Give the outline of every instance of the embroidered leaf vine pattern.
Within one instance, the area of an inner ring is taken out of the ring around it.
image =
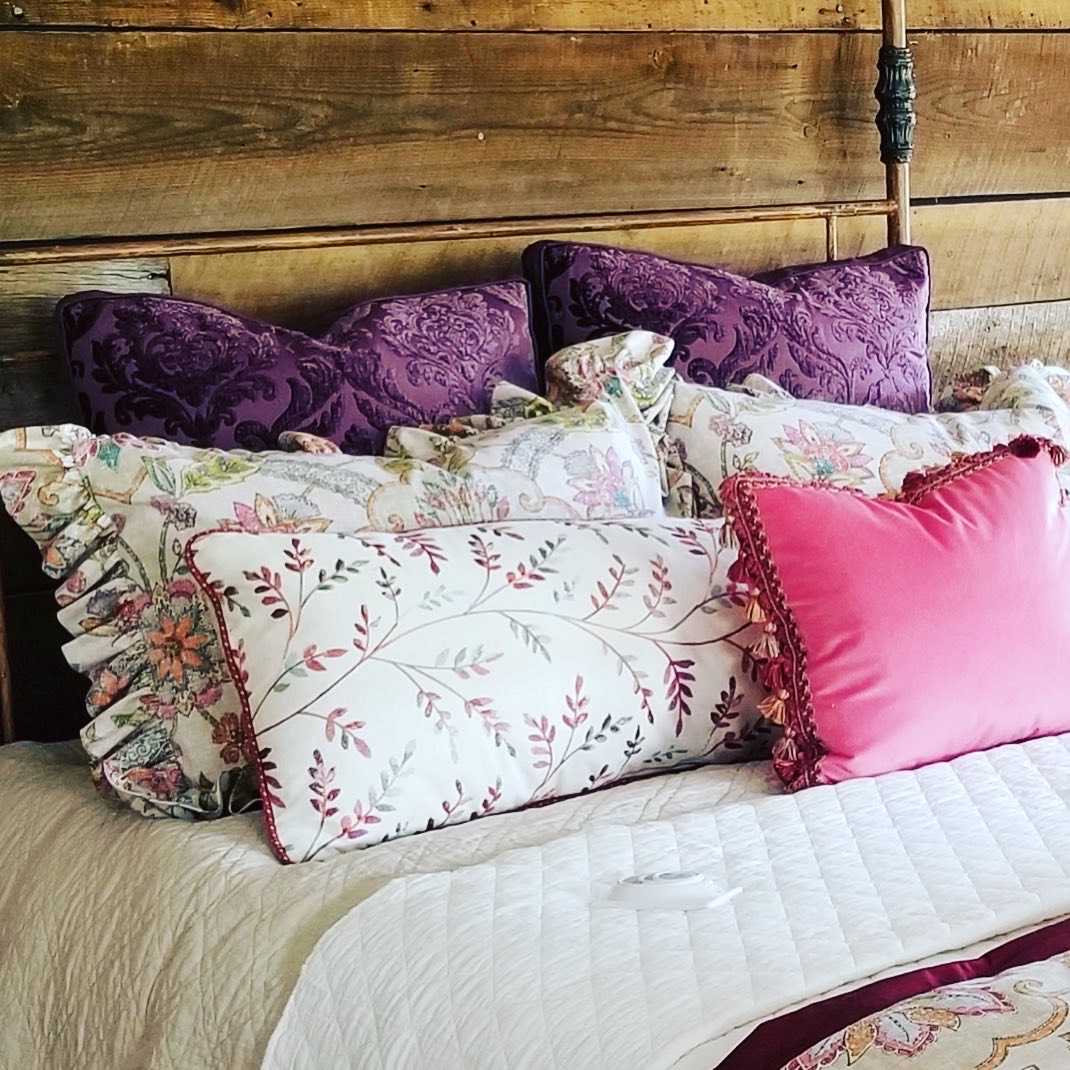
[[[744,667],[746,629],[761,630],[746,618],[747,590],[726,576],[727,553],[712,530],[686,525],[661,535],[620,525],[642,539],[630,554],[620,549],[621,537],[581,525],[560,524],[548,538],[523,524],[473,527],[451,543],[443,532],[411,532],[392,537],[315,534],[288,536],[279,556],[245,562],[241,582],[214,582],[215,598],[231,617],[245,620],[250,607],[263,628],[280,630],[281,658],[250,702],[268,800],[281,809],[297,806],[292,787],[281,788],[273,751],[276,732],[295,721],[321,723],[307,753],[305,805],[316,818],[310,840],[288,847],[291,857],[308,860],[333,847],[379,840],[601,786],[627,776],[748,748],[756,738],[757,712]],[[423,776],[421,754],[436,736],[445,748],[433,762],[454,771],[418,822],[399,801]],[[704,649],[735,648],[736,673],[726,674],[715,692],[697,682]],[[412,739],[399,754],[383,742],[383,717],[426,721],[429,736]],[[478,738],[514,763],[524,789],[519,799],[516,775],[474,772],[471,755]],[[240,640],[230,656],[240,684],[249,689],[246,646]],[[452,571],[458,549],[467,560],[463,582]],[[398,682],[412,703],[404,713],[391,679]],[[685,586],[678,591],[680,560],[691,560]],[[561,681],[561,666],[575,665],[567,687]],[[614,691],[603,683],[614,675],[627,687]],[[345,600],[338,589],[349,583],[355,597]],[[517,686],[516,671],[532,674]]]

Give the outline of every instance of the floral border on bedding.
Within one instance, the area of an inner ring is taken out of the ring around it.
[[[1070,1046],[1066,1032],[1070,1010],[1070,954],[1062,954],[1044,961],[1018,966],[996,976],[959,982],[907,999],[827,1037],[787,1063],[782,1070],[824,1070],[837,1067],[859,1067],[864,1070],[986,1070],[1055,1067],[1070,1064]]]

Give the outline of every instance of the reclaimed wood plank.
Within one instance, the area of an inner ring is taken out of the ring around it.
[[[1042,198],[915,206],[912,212],[913,242],[928,247],[932,261],[934,309],[941,309],[1055,301],[1070,298],[1070,197]],[[881,248],[885,244],[884,229],[880,220],[848,219],[840,222],[838,232],[840,257],[847,257]]]
[[[96,289],[124,292],[169,292],[166,261],[146,259],[14,267],[0,267],[0,429],[32,423],[57,422],[78,418],[65,367],[60,357],[53,318],[54,304],[64,295],[81,290]]]
[[[520,276],[520,253],[535,237],[525,236],[516,238],[472,239],[353,247],[172,257],[170,262],[174,293],[205,300],[288,326],[311,327],[330,316],[332,312],[366,298],[424,291],[441,287]],[[641,249],[681,259],[717,263],[745,273],[761,271],[791,259],[796,262],[823,259],[825,227],[821,219],[692,227],[663,227],[639,230],[613,230],[576,235],[550,232],[541,237],[567,238]]]
[[[166,261],[157,259],[95,261],[34,266],[8,267],[0,266],[0,362],[32,356],[42,356],[56,352],[57,340],[52,315],[55,304],[62,296],[82,290],[96,289],[118,292],[169,292]]]
[[[108,27],[253,29],[383,29],[429,31],[629,31],[660,30],[740,31],[797,30],[874,30],[880,27],[880,0],[855,0],[803,2],[796,0],[719,0],[715,4],[702,0],[512,0],[354,0],[344,4],[331,0],[245,0],[241,3],[220,3],[216,0],[175,0],[148,4],[125,0],[4,0],[0,5],[0,25],[34,27],[91,26]],[[908,0],[909,26],[920,29],[1070,29],[1070,11],[1063,0],[996,0],[979,6],[975,0]]]
[[[884,188],[871,125],[874,40],[861,35],[602,34],[230,33],[30,33],[0,32],[0,170],[5,176],[0,235],[9,240],[45,240],[86,235],[123,236],[660,210],[882,198]]]
[[[960,309],[934,312],[931,319],[930,361],[933,371],[934,394],[938,394],[954,377],[987,365],[1005,368],[1034,359],[1050,365],[1070,366],[1070,300],[1057,302],[1025,304],[1001,307]]]
[[[917,147],[912,176],[914,197],[925,198],[1049,193],[1070,191],[1070,127],[1066,120],[1065,73],[1070,62],[1070,33],[1019,33],[919,34],[913,41],[919,90]]]
[[[333,33],[229,34],[224,32],[32,33],[0,31],[0,170],[6,179],[0,204],[0,236],[8,240],[46,240],[90,235],[121,236],[681,209],[878,198],[884,193],[872,124],[873,37],[862,34],[523,34]],[[1070,134],[1065,119],[1063,73],[1070,63],[1070,33],[935,34],[917,36],[919,148],[914,175],[916,197],[1062,192],[1070,188]]]

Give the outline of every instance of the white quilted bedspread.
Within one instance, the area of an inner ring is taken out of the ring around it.
[[[535,810],[489,818],[299,867],[281,867],[269,853],[257,814],[197,825],[145,819],[97,799],[78,747],[0,746],[0,1070],[243,1070],[257,1067],[306,957],[330,926],[391,878],[489,862],[509,849],[543,844],[562,834],[603,823],[641,822],[774,793],[767,764],[703,770],[631,784]],[[294,1070],[318,1070],[318,1062],[297,1061]]]
[[[784,796],[760,794],[638,825],[601,824],[458,871],[416,875],[393,881],[340,920],[312,952],[268,1049],[265,1068],[508,1068],[512,1070],[617,1070],[670,1066],[697,1049],[713,1054],[717,1041],[750,1022],[843,986],[1070,913],[1070,737],[1064,736],[964,757],[951,763]],[[712,911],[637,913],[605,903],[611,881],[629,873],[674,868],[696,869],[746,892],[730,904]]]

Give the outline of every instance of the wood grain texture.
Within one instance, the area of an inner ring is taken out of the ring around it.
[[[277,33],[36,33],[0,32],[0,167],[6,191],[0,203],[0,235],[9,240],[45,240],[84,235],[193,234],[206,232],[696,208],[882,197],[884,192],[872,125],[875,40],[869,34],[563,34]],[[1070,64],[1070,34],[921,34],[916,41],[920,118],[915,190],[917,197],[1063,191],[1070,187],[1070,128],[1065,120],[1064,72]]]
[[[537,30],[725,30],[758,31],[785,29],[872,30],[880,27],[880,0],[759,0],[545,0],[349,0],[244,0],[240,3],[220,3],[215,0],[169,0],[150,4],[131,0],[1,0],[0,26],[45,26],[190,27],[232,29],[389,29],[434,31]],[[908,0],[909,25],[921,29],[1070,29],[1070,13],[1064,0],[992,0],[982,5],[973,0]]]
[[[0,430],[33,422],[57,422],[78,418],[66,371],[60,359],[52,308],[60,297],[79,290],[99,289],[123,292],[168,292],[167,264],[162,261],[138,260],[49,265],[20,268],[0,268]]]
[[[53,307],[62,296],[81,290],[97,289],[118,292],[168,292],[167,263],[162,260],[116,260],[22,267],[0,267],[0,300],[2,307],[0,318],[0,363],[18,356],[41,355],[56,352],[57,338],[52,319]]]
[[[930,361],[933,371],[934,393],[938,394],[954,377],[986,365],[1004,368],[1033,359],[1052,365],[1070,366],[1070,301],[989,308],[976,308],[934,312],[931,322]]]
[[[943,205],[916,206],[912,212],[912,242],[928,248],[932,259],[934,309],[941,309],[1054,301],[1070,298],[1070,198],[1040,198]],[[838,223],[839,255],[846,258],[879,249],[885,244],[884,229],[880,220],[848,219]]]
[[[914,240],[933,249],[936,308],[971,307],[1056,300],[1070,297],[1070,198],[1044,198],[1034,200],[919,207]]]
[[[171,259],[171,275],[175,293],[213,302],[288,326],[313,326],[339,309],[366,298],[424,291],[444,286],[520,276],[520,254],[533,236],[511,238],[458,240],[357,247],[175,257]],[[577,239],[641,249],[676,258],[721,264],[742,272],[756,272],[786,262],[823,260],[825,227],[821,220],[801,220],[789,223],[741,223],[728,225],[603,231],[595,234],[547,233],[539,237]]]
[[[1070,191],[1070,125],[1067,121],[1066,71],[1070,65],[1070,33],[1012,34],[921,34],[913,41],[919,92],[917,103],[918,127],[915,162],[912,171],[914,197],[927,198]]]
[[[0,235],[10,240],[39,240],[86,235],[186,234],[222,231],[681,209],[884,197],[872,126],[875,41],[867,35],[549,34],[279,33],[34,33],[0,32],[0,168],[6,191],[0,202]]]

